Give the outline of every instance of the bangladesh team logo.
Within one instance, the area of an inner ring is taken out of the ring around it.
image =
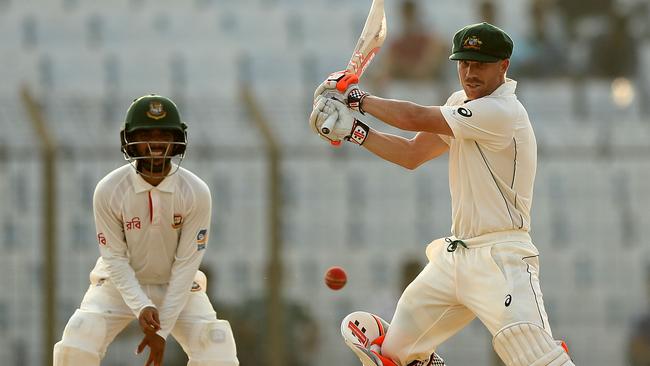
[[[149,105],[149,109],[146,114],[150,118],[157,120],[164,118],[166,115],[166,111],[165,111],[162,103],[157,101],[152,101]]]
[[[172,229],[177,229],[182,227],[183,219],[182,215],[178,214],[174,214],[173,219]]]

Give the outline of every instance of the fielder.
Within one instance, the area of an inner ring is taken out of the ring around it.
[[[539,280],[539,254],[529,235],[531,206],[536,165],[536,141],[527,112],[515,95],[516,81],[506,77],[513,46],[511,38],[502,30],[488,23],[465,26],[455,34],[450,59],[456,61],[461,90],[451,95],[444,106],[422,106],[406,101],[382,99],[362,91],[353,82],[335,97],[344,103],[321,95],[336,93],[337,84],[349,81],[339,73],[335,73],[317,88],[310,123],[314,131],[326,139],[337,142],[343,140],[361,145],[381,158],[412,170],[449,151],[449,181],[452,203],[452,236],[432,241],[425,250],[429,263],[402,294],[391,322],[384,335],[367,342],[371,347],[359,347],[363,338],[350,324],[371,324],[372,314],[351,314],[343,321],[342,332],[346,341],[360,357],[364,365],[394,366],[440,364],[433,351],[477,316],[493,335],[493,348],[507,366],[574,366],[562,342],[554,341],[542,298]],[[354,117],[352,111],[371,114],[386,123],[403,130],[418,132],[414,138],[408,139],[376,131]],[[322,134],[321,125],[329,117],[338,119],[328,135]]]
[[[97,184],[93,200],[94,212],[100,256],[90,275],[91,284],[80,305],[66,325],[62,339],[54,348],[54,366],[98,366],[112,340],[136,317],[143,332],[143,338],[136,350],[139,354],[148,346],[151,352],[145,365],[162,365],[167,335],[172,334],[189,356],[188,366],[237,366],[236,348],[229,322],[218,319],[205,291],[207,278],[198,269],[206,249],[211,215],[211,198],[209,188],[200,178],[179,166],[185,152],[187,141],[186,125],[182,122],[176,106],[170,99],[154,94],[137,98],[127,111],[124,127],[120,133],[122,153],[130,163],[111,172]]]

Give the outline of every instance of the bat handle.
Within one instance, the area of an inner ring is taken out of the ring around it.
[[[338,117],[338,113],[333,113],[325,120],[321,127],[321,133],[325,135],[329,135],[332,131]]]
[[[332,131],[338,117],[337,113],[335,113],[331,115],[326,119],[321,127],[321,131],[324,135],[328,135]],[[331,140],[330,143],[331,145],[336,147],[340,146],[341,142],[340,140]]]

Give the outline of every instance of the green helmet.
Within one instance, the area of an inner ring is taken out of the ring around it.
[[[138,130],[147,129],[161,129],[173,131],[175,136],[175,143],[172,151],[171,156],[180,155],[184,154],[187,142],[186,124],[182,122],[178,109],[174,102],[168,98],[155,94],[151,94],[135,99],[127,111],[123,128],[120,132],[121,148],[126,157],[132,157],[136,155],[132,145],[131,133]]]

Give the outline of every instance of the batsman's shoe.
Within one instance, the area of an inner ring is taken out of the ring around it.
[[[346,344],[359,358],[364,366],[396,366],[393,361],[383,356],[379,353],[380,347],[389,325],[388,323],[378,316],[367,312],[358,311],[350,314],[343,319],[341,326],[341,333]]]
[[[393,361],[377,352],[378,351],[371,351],[362,347],[358,345],[352,345],[348,344],[360,360],[363,366],[397,366]]]
[[[562,347],[563,349],[569,356],[570,358],[570,353],[568,347],[568,346],[565,341],[561,340],[555,340],[555,343]]]

